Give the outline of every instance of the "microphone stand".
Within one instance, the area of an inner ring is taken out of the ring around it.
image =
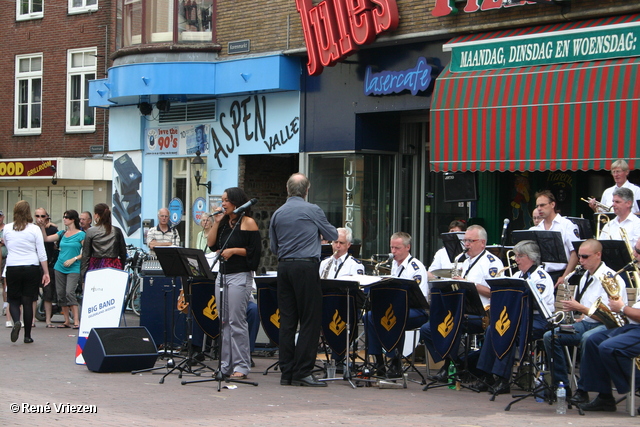
[[[221,384],[223,380],[226,383],[239,383],[249,385],[258,386],[258,382],[254,382],[231,378],[223,375],[221,370],[222,354],[222,346],[223,338],[228,321],[226,317],[228,315],[225,311],[228,301],[228,289],[226,279],[226,264],[220,255],[227,247],[231,237],[244,218],[245,212],[242,211],[235,225],[231,228],[231,232],[224,243],[220,248],[218,257],[214,261],[211,267],[212,271],[217,262],[220,262],[219,276],[220,278],[220,293],[222,301],[219,309],[220,315],[220,332],[218,338],[218,366],[216,371],[211,379],[207,379],[191,381],[182,381],[182,385],[205,382],[218,381],[217,391],[220,392],[222,387]]]

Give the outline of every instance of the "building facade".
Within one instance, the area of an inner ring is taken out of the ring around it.
[[[8,101],[0,107],[0,209],[5,210],[7,222],[11,221],[14,203],[22,199],[29,201],[33,209],[44,206],[54,222],[61,226],[63,212],[68,209],[91,210],[96,202],[111,202],[111,182],[112,166],[108,143],[108,112],[96,110],[88,105],[88,81],[105,76],[108,65],[108,57],[113,49],[110,31],[115,21],[115,10],[107,0],[70,0],[66,2],[47,3],[37,0],[3,3],[0,24],[3,35],[0,88],[7,96]]]
[[[354,4],[346,1],[274,0],[264,7],[248,1],[121,0],[117,5],[116,48],[106,77],[90,82],[89,105],[109,109],[109,145],[114,157],[114,212],[132,242],[143,242],[144,226],[152,223],[159,207],[168,206],[188,246],[199,229],[199,214],[213,208],[225,188],[239,185],[260,202],[255,208],[266,238],[269,215],[286,199],[285,178],[299,170],[308,174],[312,183],[309,199],[322,207],[336,226],[350,226],[365,258],[388,252],[389,234],[402,229],[415,237],[412,253],[427,262],[439,246],[438,236],[452,219],[469,219],[488,228],[491,243],[499,243],[503,217],[522,229],[529,226],[533,193],[546,187],[556,191],[563,214],[590,213],[578,198],[598,194],[612,182],[605,170],[614,158],[624,157],[635,167],[635,132],[623,132],[622,150],[601,150],[606,141],[573,130],[564,125],[583,113],[571,110],[533,122],[531,109],[519,110],[521,98],[533,99],[541,91],[565,94],[554,101],[558,106],[578,102],[593,104],[599,100],[577,94],[604,90],[596,83],[574,85],[570,77],[557,86],[550,85],[562,61],[547,64],[539,50],[550,42],[567,47],[576,42],[555,38],[598,30],[611,44],[612,31],[632,32],[640,6],[621,1],[477,2],[374,0]],[[493,47],[529,39],[538,41],[521,44],[520,54],[541,60],[534,63],[508,63]],[[571,67],[583,69],[586,62],[633,61],[635,48],[625,46],[613,57],[575,58]],[[510,83],[523,67],[544,67],[549,76],[536,83]],[[478,84],[476,77],[497,74],[496,68],[508,70],[504,81]],[[194,160],[200,156],[205,163],[199,184],[211,183],[210,189],[196,183]],[[454,69],[468,46],[477,48],[465,51],[463,65],[481,64],[484,69]],[[615,87],[629,87],[627,74],[607,82]],[[624,121],[615,106],[607,120]],[[622,97],[636,106],[638,97],[629,92]],[[266,257],[263,269],[275,266],[273,257]],[[601,96],[613,100],[613,89]],[[486,113],[501,108],[499,117]],[[601,121],[595,112],[589,120]],[[558,153],[556,147],[569,147]]]

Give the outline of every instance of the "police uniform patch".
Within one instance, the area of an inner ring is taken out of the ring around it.
[[[574,230],[574,236],[575,234],[576,238],[580,239],[580,237],[578,229],[574,229],[573,232]]]
[[[364,275],[364,269],[358,269],[357,272],[357,274],[362,275]]]
[[[541,279],[546,279],[547,275],[546,274],[543,270],[538,270],[538,273]]]
[[[495,261],[495,257],[491,254],[489,253],[488,252],[486,256],[487,258],[490,262],[494,262]]]
[[[362,264],[361,260],[358,259],[354,257],[351,258],[358,264]]]
[[[491,277],[495,277],[498,271],[497,267],[492,267],[489,269],[489,273]]]
[[[419,268],[418,264],[414,261],[412,261],[411,264],[412,268],[413,266],[414,271],[420,270],[419,269]]]
[[[413,277],[413,279],[418,283],[416,284],[421,284],[422,279],[420,274]]]
[[[539,283],[537,285],[536,283],[536,288],[537,288],[540,294],[542,294],[546,288],[547,287],[543,284]]]

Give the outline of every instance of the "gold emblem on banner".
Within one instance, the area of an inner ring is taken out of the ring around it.
[[[389,307],[386,311],[380,322],[383,328],[384,328],[388,331],[389,331],[396,325],[397,321],[397,319],[393,310],[392,305],[391,303]]]
[[[338,336],[345,330],[346,326],[346,322],[344,322],[341,318],[337,309],[336,309],[332,320],[329,325],[329,329],[336,335]]]
[[[508,316],[506,306],[504,306],[503,309],[500,314],[495,326],[496,331],[502,336],[506,333],[509,328],[511,324],[511,322]]]
[[[448,312],[444,319],[442,323],[439,324],[437,329],[443,338],[446,338],[453,329],[454,324],[453,317],[453,316],[450,310]]]
[[[207,305],[203,310],[203,315],[212,320],[216,320],[218,317],[218,312],[217,307],[216,300],[214,295],[212,295]]]
[[[275,313],[270,316],[270,322],[278,328],[280,328],[280,313],[279,308],[278,308]]]

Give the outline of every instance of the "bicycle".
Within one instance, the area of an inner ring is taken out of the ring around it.
[[[141,248],[136,247],[132,245],[127,245],[128,258],[124,269],[129,272],[129,278],[127,286],[127,292],[125,296],[125,310],[132,311],[135,315],[140,316],[141,310],[141,296],[142,280],[140,273],[143,261],[147,258],[148,254]]]

